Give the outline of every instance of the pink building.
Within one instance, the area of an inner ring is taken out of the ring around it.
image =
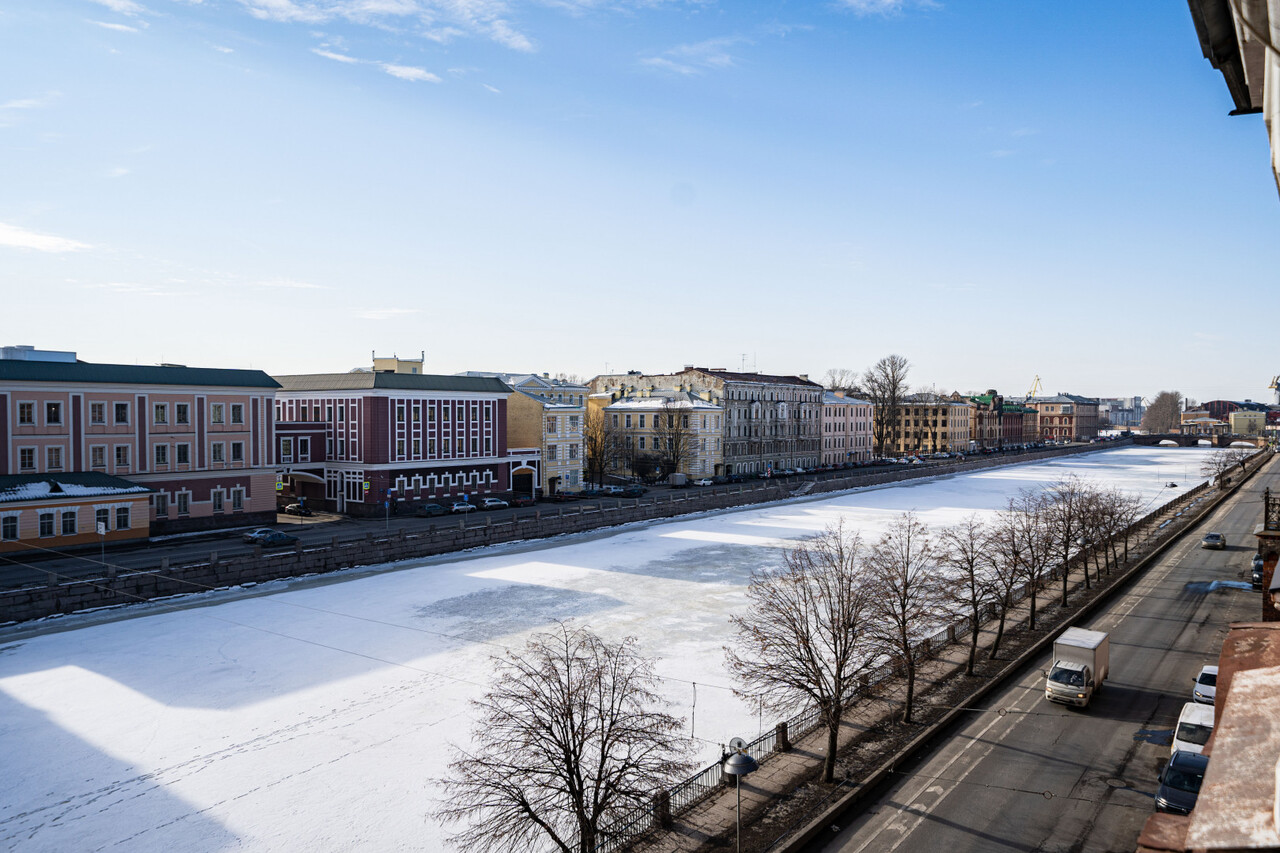
[[[22,495],[13,488],[18,482],[63,482],[62,493],[75,492],[74,475],[93,475],[93,482],[105,484],[114,478],[117,493],[131,484],[149,494],[147,517],[131,520],[152,534],[227,526],[269,523],[275,519],[275,465],[272,436],[273,399],[278,385],[262,371],[196,368],[174,365],[142,366],[87,363],[76,359],[74,353],[41,351],[28,347],[0,348],[0,438],[6,451],[0,455],[0,492]],[[97,530],[95,510],[76,523],[74,533],[60,525],[52,538],[23,518],[22,500],[6,501],[5,512],[18,514],[17,537],[25,540],[27,530],[37,530],[37,539],[77,537]]]
[[[538,453],[510,454],[507,443],[507,399],[513,391],[495,377],[428,375],[391,369],[333,374],[276,376],[281,388],[275,399],[278,449],[286,488],[311,506],[354,515],[376,515],[387,511],[389,501],[396,511],[411,511],[418,501],[444,501],[517,491],[531,492]]]
[[[872,404],[867,401],[845,396],[843,391],[825,391],[823,396],[822,415],[822,465],[836,465],[872,459]]]

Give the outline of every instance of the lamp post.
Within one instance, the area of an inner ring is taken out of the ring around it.
[[[735,777],[735,784],[737,804],[736,819],[737,841],[737,853],[741,853],[741,791],[742,777],[756,771],[759,767],[758,762],[741,749],[746,743],[739,738],[735,738],[730,744],[735,750],[724,763],[723,769],[725,773]]]

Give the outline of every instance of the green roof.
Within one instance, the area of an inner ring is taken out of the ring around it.
[[[335,374],[286,375],[273,377],[283,391],[306,392],[388,389],[393,390],[462,392],[510,394],[512,389],[496,377],[485,377],[361,371]]]
[[[247,369],[193,368],[181,366],[99,364],[84,362],[61,362],[0,359],[0,382],[15,381],[151,385],[275,388],[279,385],[263,371]]]

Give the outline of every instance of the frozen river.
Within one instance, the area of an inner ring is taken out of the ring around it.
[[[777,565],[785,547],[841,518],[872,542],[896,514],[913,509],[931,527],[951,524],[971,513],[998,510],[1019,488],[1042,486],[1071,473],[1137,494],[1151,507],[1197,484],[1205,450],[1131,447],[1036,463],[626,527],[603,533],[414,562],[401,570],[257,587],[253,596],[232,594],[137,607],[118,619],[79,626],[80,616],[55,620],[60,630],[17,640],[0,633],[0,848],[28,851],[378,851],[442,849],[442,831],[428,816],[434,793],[431,779],[444,773],[448,741],[464,741],[469,731],[467,700],[483,691],[491,656],[562,618],[588,625],[611,640],[634,634],[645,652],[659,656],[666,694],[713,761],[730,736],[752,737],[774,723],[732,695],[721,652],[731,633],[726,617],[743,605],[745,584],[753,568]]]

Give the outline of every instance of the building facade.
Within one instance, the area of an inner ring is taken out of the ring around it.
[[[512,390],[497,378],[434,375],[386,370],[332,374],[289,375],[275,377],[281,388],[276,397],[275,410],[282,457],[285,439],[293,439],[295,461],[281,468],[293,494],[333,511],[363,516],[412,510],[416,502],[460,499],[516,491],[530,494],[537,479],[537,452],[509,453],[507,435],[507,402]],[[309,459],[300,459],[304,447]]]
[[[871,460],[873,453],[872,426],[873,416],[871,402],[847,396],[843,391],[824,391],[821,420],[822,434],[822,450],[821,461],[823,465],[835,465]]]
[[[966,399],[957,394],[946,396],[930,394],[912,394],[905,396],[899,408],[896,428],[897,444],[894,450],[898,455],[944,452],[968,452],[972,438],[971,406]]]
[[[645,388],[633,396],[624,396],[618,391],[595,394],[590,397],[591,406],[599,408],[612,438],[612,463],[607,469],[610,473],[640,477],[647,480],[664,478],[673,473],[681,473],[693,478],[710,477],[723,467],[723,408],[710,400],[709,392],[699,392]]]
[[[275,519],[275,468],[272,409],[277,384],[261,371],[195,368],[176,365],[140,366],[89,363],[77,360],[74,353],[41,351],[28,347],[6,347],[0,362],[0,432],[6,451],[0,458],[0,478],[17,477],[0,483],[17,489],[18,494],[39,490],[32,477],[65,494],[76,491],[75,477],[90,476],[87,488],[108,495],[129,495],[122,506],[92,505],[92,512],[77,513],[75,532],[60,510],[56,533],[72,545],[89,532],[93,541],[106,509],[107,540],[228,526],[269,523]],[[19,531],[30,528],[21,501],[9,500],[5,512],[19,514]],[[146,511],[140,512],[138,494],[146,494]]]
[[[589,390],[586,385],[552,377],[548,374],[467,372],[463,376],[498,378],[513,389],[507,408],[509,448],[537,452],[539,456],[539,474],[535,486],[543,496],[563,491],[577,491],[585,482],[585,456],[584,433]]]
[[[1037,410],[1041,440],[1072,441],[1087,441],[1097,436],[1099,404],[1097,399],[1071,394],[1059,394],[1053,396],[1035,397],[1028,401],[1029,405]]]
[[[751,475],[797,467],[810,468],[819,465],[822,451],[821,409],[824,389],[804,376],[785,376],[688,366],[678,373],[650,375],[637,372],[597,376],[589,383],[594,393],[617,393],[621,396],[636,396],[639,391],[666,388],[678,393],[691,392],[723,409],[723,425],[721,431],[722,460],[714,475]]]

